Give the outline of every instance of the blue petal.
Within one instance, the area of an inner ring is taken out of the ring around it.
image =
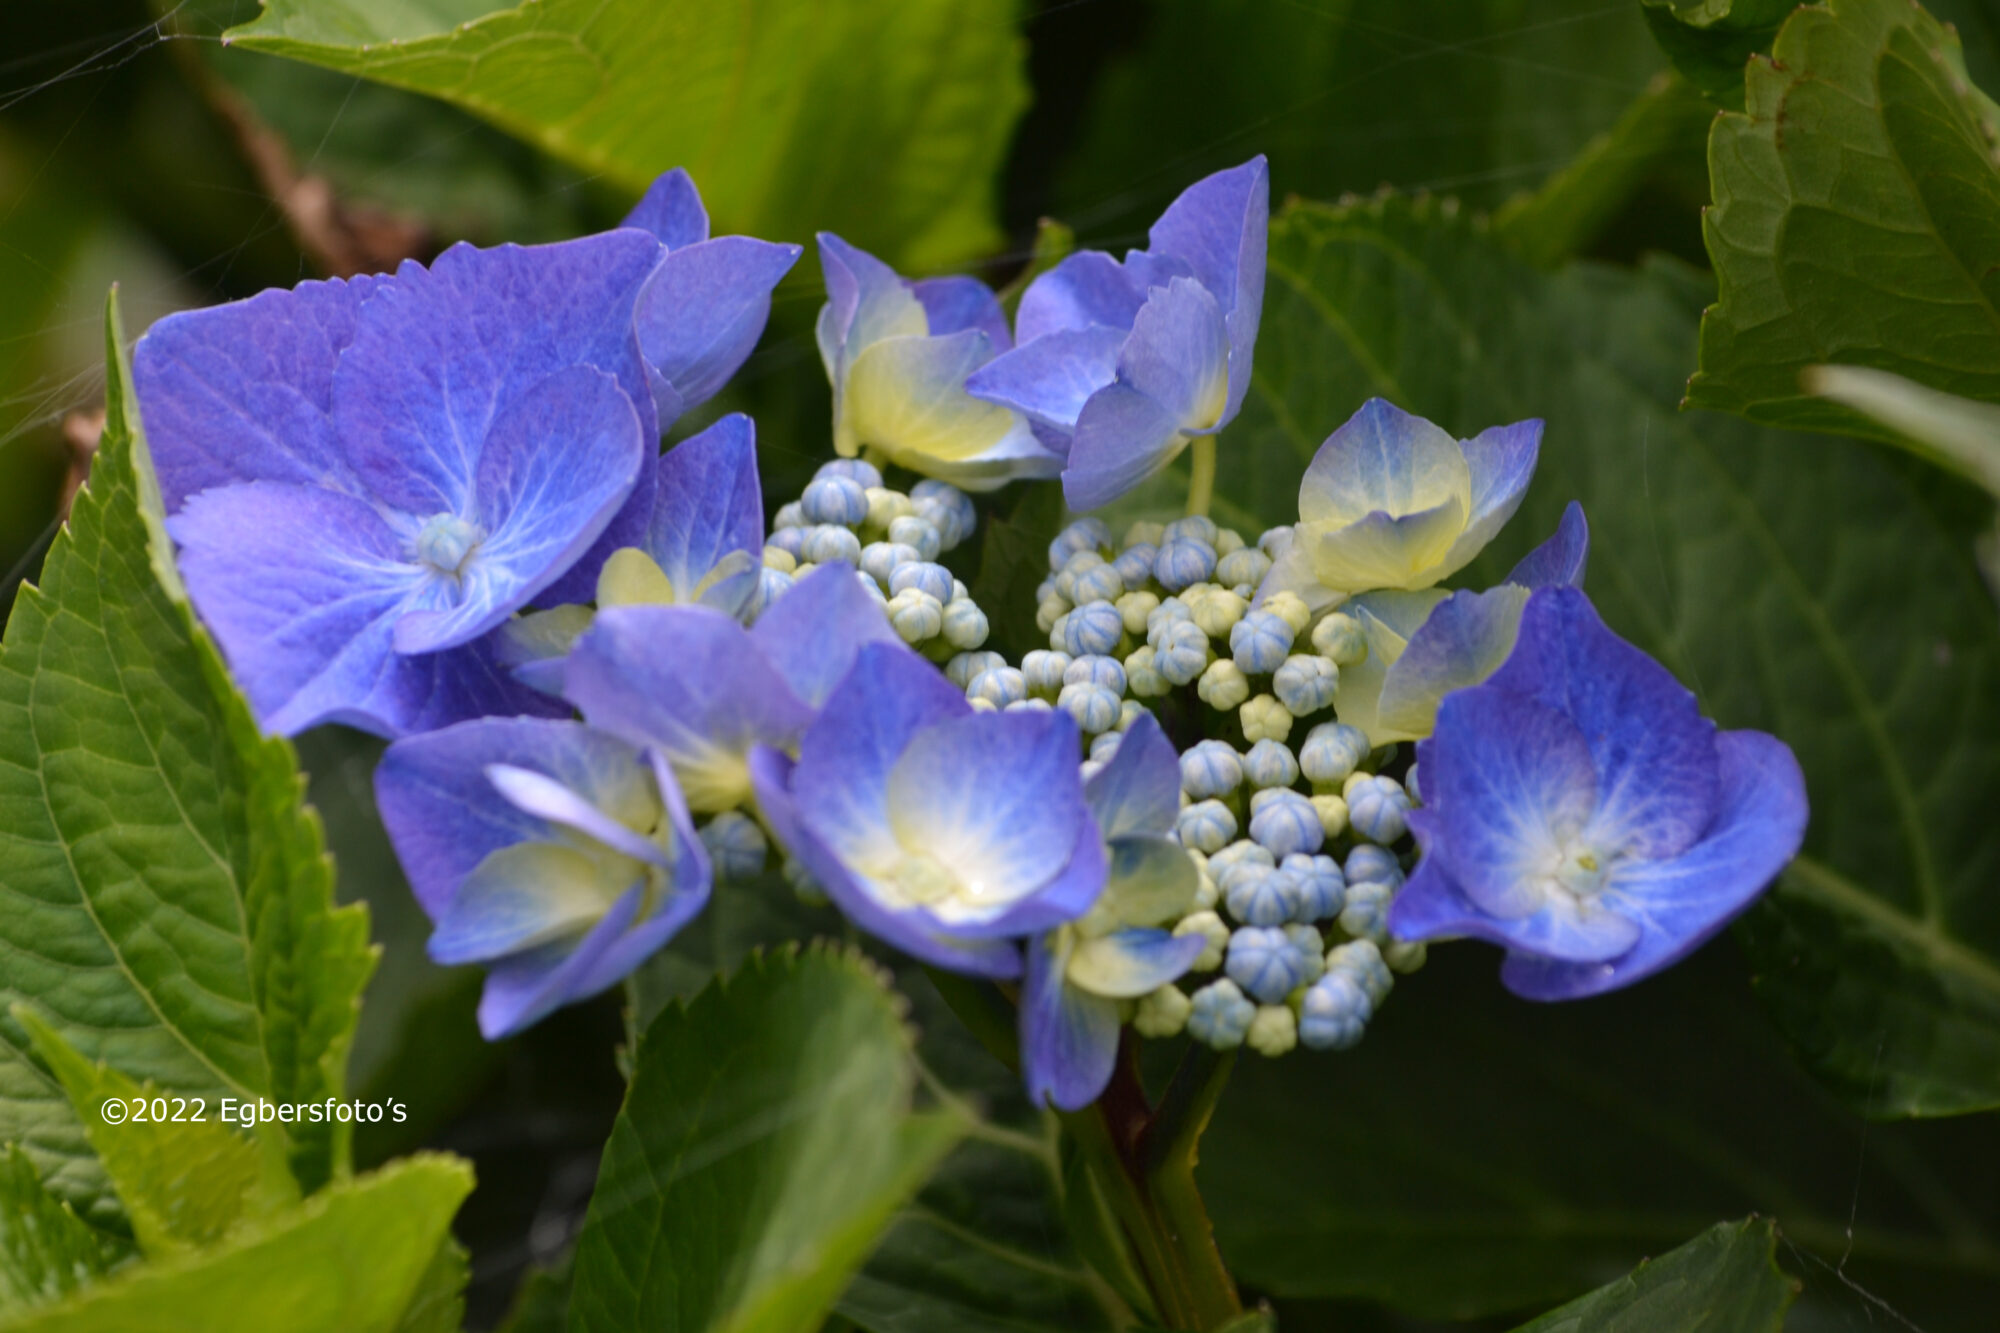
[[[1670,858],[1693,844],[1713,820],[1718,796],[1714,724],[1701,716],[1695,698],[1664,667],[1608,630],[1582,591],[1558,585],[1534,592],[1525,610],[1515,651],[1487,684],[1530,696],[1569,716],[1588,742],[1601,794],[1591,840],[1653,859]]]
[[[676,250],[705,241],[709,238],[709,220],[697,189],[685,168],[676,167],[658,177],[623,221],[620,226],[647,231],[670,250]]]
[[[1262,154],[1241,166],[1213,174],[1184,191],[1149,230],[1150,250],[1184,260],[1226,313],[1230,348],[1228,405],[1223,420],[1234,418],[1250,383],[1253,348],[1260,324],[1268,242],[1269,178],[1267,161]]]
[[[1229,349],[1222,308],[1211,293],[1191,279],[1176,278],[1166,287],[1151,290],[1118,357],[1118,380],[1160,403],[1175,419],[1180,428],[1192,434],[1216,431],[1229,420]]]
[[[570,720],[483,718],[399,741],[389,746],[375,772],[378,808],[416,898],[434,919],[440,917],[462,881],[491,853],[519,842],[552,840],[556,828],[502,798],[485,774],[489,765],[504,764],[540,772],[608,810],[653,796],[634,750],[622,741]]]
[[[903,644],[878,603],[861,585],[855,571],[840,561],[813,571],[759,615],[751,633],[758,646],[795,695],[812,709],[824,704],[854,664],[857,654],[868,644],[880,644],[915,658]]]
[[[752,753],[750,765],[758,806],[777,841],[807,869],[841,911],[858,927],[921,960],[957,972],[1005,981],[1021,976],[1021,953],[1010,941],[995,939],[975,940],[948,938],[937,933],[934,924],[921,914],[887,909],[866,891],[839,856],[801,819],[795,781],[800,767],[775,750],[763,748]]]
[[[1530,552],[1509,572],[1504,582],[1532,589],[1560,584],[1580,588],[1584,580],[1589,544],[1588,525],[1580,503],[1572,500],[1565,508],[1556,533]]]
[[[603,610],[571,651],[565,672],[565,695],[592,725],[636,744],[657,748],[665,755],[691,805],[707,812],[735,807],[748,795],[747,755],[756,744],[790,748],[811,719],[811,711],[792,694],[747,631],[734,620],[704,607],[628,606]]]
[[[517,809],[546,822],[582,834],[634,860],[664,868],[669,864],[666,854],[651,840],[609,815],[559,781],[535,770],[504,763],[487,764],[485,774],[498,793]]]
[[[1300,481],[1300,517],[1307,523],[1350,524],[1377,512],[1400,516],[1431,509],[1455,495],[1470,512],[1470,470],[1459,443],[1439,427],[1380,398],[1370,399],[1322,443]]]
[[[1134,834],[1166,834],[1174,828],[1179,813],[1181,791],[1178,755],[1151,713],[1142,713],[1125,733],[1111,759],[1086,783],[1085,798],[1106,840]]]
[[[977,398],[1014,409],[1037,424],[1057,430],[1065,437],[1073,430],[1089,396],[1115,381],[1119,353],[1127,336],[1125,331],[1094,325],[1084,329],[1052,332],[996,357],[967,378],[965,391]]]
[[[1077,835],[1068,859],[1056,877],[1000,915],[988,921],[955,924],[949,932],[967,939],[1011,939],[1045,931],[1082,918],[1101,898],[1108,881],[1108,850],[1094,823],[1086,813],[1079,822]]]
[[[711,586],[700,600],[725,614],[738,617],[754,594],[764,535],[761,491],[757,468],[754,422],[741,413],[728,415],[661,456],[656,466],[656,499],[644,548],[674,585],[678,597],[687,598],[732,553],[741,552],[752,558],[750,567]]]
[[[1382,733],[1418,738],[1432,733],[1440,701],[1451,692],[1481,683],[1502,665],[1514,646],[1528,590],[1508,583],[1482,593],[1460,590],[1438,605],[1409,639],[1400,658],[1385,671],[1376,714]]]
[[[362,486],[340,450],[330,418],[334,369],[341,353],[352,340],[361,303],[385,278],[357,277],[346,281],[306,282],[291,290],[268,290],[244,301],[162,317],[139,341],[133,355],[134,386],[145,407],[147,436],[166,511],[174,512],[195,492],[239,481],[264,480],[328,486],[359,494]]]
[[[1480,552],[1519,507],[1535,469],[1544,422],[1539,419],[1528,419],[1508,426],[1491,427],[1461,445],[1471,475],[1472,505],[1465,531],[1453,547],[1447,563],[1453,573]]]
[[[1036,278],[1023,294],[1016,313],[1015,342],[1023,346],[1050,333],[1082,330],[1098,326],[1126,332],[1146,298],[1146,287],[1134,281],[1133,276],[1110,255],[1096,251],[1082,251],[1066,257],[1052,269]]]
[[[1435,857],[1428,857],[1392,901],[1386,922],[1393,937],[1408,941],[1455,937],[1480,938],[1509,949],[1511,958],[1528,954],[1572,960],[1567,966],[1594,965],[1632,951],[1642,935],[1639,923],[1599,902],[1582,902],[1566,897],[1551,899],[1541,911],[1522,917],[1503,919],[1488,915]]]
[[[647,446],[637,411],[612,377],[586,366],[572,366],[551,374],[503,406],[485,438],[478,462],[471,507],[456,511],[470,516],[487,535],[469,557],[440,609],[413,611],[395,625],[395,646],[403,653],[430,652],[460,644],[491,630],[563,574],[599,537],[636,485]]]
[[[1046,936],[1027,943],[1027,973],[1020,999],[1020,1040],[1023,1074],[1028,1096],[1036,1106],[1051,1104],[1062,1110],[1079,1110],[1095,1101],[1108,1083],[1115,1066],[1120,1026],[1116,1004],[1065,985],[1068,947],[1053,951]]]
[[[482,1035],[491,1042],[518,1033],[560,1007],[595,993],[585,986],[601,958],[608,953],[635,918],[642,893],[637,886],[620,898],[581,942],[559,942],[532,952],[505,959],[489,970],[477,1012]]]
[[[975,327],[986,334],[993,349],[1009,350],[1013,343],[1004,312],[994,292],[982,282],[967,276],[949,276],[910,283],[911,291],[925,311],[930,336],[942,336]]]
[[[906,282],[886,264],[831,233],[821,232],[817,239],[828,303],[822,312],[819,338],[821,354],[838,398],[854,355],[884,337],[909,335],[922,336],[928,332],[927,316]]]
[[[630,864],[595,858],[574,847],[546,842],[524,842],[500,849],[487,858],[458,886],[425,947],[432,960],[446,966],[488,962],[562,942],[574,942],[589,932],[621,896],[641,881],[644,871]]]
[[[1080,943],[1072,955],[1065,975],[1072,986],[1109,999],[1137,999],[1181,977],[1206,948],[1207,941],[1198,935],[1178,936],[1158,928],[1129,928]]]
[[[647,362],[670,384],[682,411],[691,410],[718,392],[752,352],[769,318],[772,290],[803,253],[800,247],[732,235],[669,252],[639,296],[636,317],[640,344]]]
[[[616,983],[662,947],[707,904],[712,891],[713,869],[711,858],[694,827],[691,814],[662,756],[652,752],[648,757],[655,776],[656,785],[675,835],[669,855],[672,863],[666,888],[649,916],[619,936],[613,945],[598,955],[580,982],[580,994],[594,994]]]
[[[1081,512],[1107,505],[1168,464],[1185,443],[1177,418],[1164,405],[1123,383],[1110,385],[1092,396],[1081,413],[1062,476],[1065,499],[1071,509]]]
[[[1548,1000],[1583,997],[1626,986],[1671,965],[1698,948],[1747,907],[1797,853],[1809,815],[1803,775],[1791,750],[1776,738],[1756,731],[1721,732],[1716,738],[1721,780],[1721,797],[1714,823],[1699,842],[1677,857],[1662,861],[1630,863],[1616,872],[1605,896],[1619,911],[1638,920],[1643,932],[1639,945],[1610,963],[1589,965],[1513,956],[1503,965],[1502,978],[1509,988],[1529,998]]]

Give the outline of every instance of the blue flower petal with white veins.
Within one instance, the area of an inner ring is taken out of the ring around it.
[[[636,314],[637,335],[646,361],[671,387],[682,411],[691,410],[714,396],[751,354],[769,319],[772,291],[800,257],[803,247],[729,235],[668,252],[638,298]]]
[[[1408,642],[1402,654],[1384,673],[1376,714],[1379,728],[1370,732],[1371,740],[1412,739],[1431,734],[1440,701],[1452,691],[1478,684],[1492,675],[1511,654],[1530,589],[1508,583],[1481,593],[1460,590],[1437,605]]]
[[[1589,545],[1588,525],[1581,504],[1572,500],[1565,509],[1556,532],[1521,559],[1503,581],[1532,589],[1560,584],[1581,587],[1584,581]]]
[[[1074,430],[1089,397],[1116,379],[1119,355],[1129,330],[1093,325],[1085,328],[1050,332],[995,358],[966,378],[966,389],[973,397],[1015,409],[1037,425],[1056,431],[1066,439]]]
[[[1230,346],[1227,405],[1220,418],[1224,423],[1235,416],[1250,383],[1254,345],[1260,322],[1265,277],[1269,210],[1269,173],[1266,159],[1261,154],[1241,166],[1213,174],[1181,193],[1149,231],[1150,253],[1183,260],[1226,313]]]
[[[1056,332],[1089,330],[1092,326],[1128,331],[1146,298],[1146,287],[1115,259],[1100,251],[1083,251],[1066,256],[1055,267],[1037,277],[1023,294],[1016,315],[1015,339],[1017,347]]]
[[[1085,511],[1107,505],[1164,466],[1185,443],[1177,419],[1164,405],[1125,384],[1114,384],[1093,395],[1083,408],[1062,474],[1065,500],[1072,510]]]
[[[857,656],[868,644],[880,644],[910,655],[877,603],[862,586],[850,566],[837,562],[808,574],[784,597],[761,613],[751,631],[752,637],[798,699],[814,709],[821,707],[847,674]]]
[[[696,601],[740,619],[756,592],[764,532],[763,510],[752,419],[738,412],[725,417],[661,455],[655,467],[656,502],[643,548],[673,585],[677,601]]]
[[[483,1037],[492,1042],[522,1031],[572,1000],[587,997],[581,987],[598,962],[630,927],[640,906],[641,892],[636,886],[620,898],[605,915],[580,941],[561,941],[500,961],[489,969],[476,1017]]]
[[[1207,941],[1199,935],[1178,936],[1158,928],[1128,928],[1078,943],[1070,958],[1066,974],[1068,984],[1096,995],[1113,999],[1137,999],[1181,977],[1205,949]]]
[[[1463,443],[1462,450],[1472,478],[1472,504],[1465,530],[1447,562],[1454,571],[1470,561],[1517,511],[1535,471],[1544,423],[1539,419],[1527,419],[1510,425],[1491,427]]]
[[[620,226],[648,231],[669,250],[678,250],[708,240],[710,233],[710,222],[696,186],[685,168],[676,167],[659,176],[623,220]]]
[[[1181,786],[1178,756],[1152,713],[1141,713],[1124,734],[1112,758],[1085,784],[1084,797],[1106,840],[1137,834],[1163,835],[1172,831],[1179,815]]]
[[[916,281],[908,285],[925,312],[930,336],[942,336],[968,329],[978,329],[987,335],[995,351],[1005,351],[1014,346],[1005,313],[996,294],[984,283],[972,277],[957,275]]]
[[[1072,944],[1068,932],[1059,932],[1054,941],[1042,936],[1027,942],[1027,973],[1020,999],[1020,1039],[1023,1076],[1030,1101],[1038,1106],[1050,1104],[1065,1110],[1077,1110],[1094,1102],[1111,1078],[1118,1048],[1120,1022],[1116,1003],[1067,984],[1066,975]]]
[[[1321,445],[1303,476],[1299,493],[1299,516],[1306,523],[1353,523],[1377,512],[1400,516],[1430,509],[1455,496],[1461,500],[1461,512],[1471,512],[1472,474],[1458,441],[1441,428],[1378,397],[1367,401]]]

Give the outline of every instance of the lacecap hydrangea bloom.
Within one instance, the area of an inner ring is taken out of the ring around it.
[[[1486,683],[1445,697],[1433,736],[1416,747],[1426,804],[1408,815],[1424,856],[1389,909],[1389,930],[1401,940],[1472,936],[1504,946],[1503,982],[1528,998],[1552,1000],[1591,995],[1631,984],[1683,958],[1744,909],[1798,851],[1808,815],[1803,776],[1788,746],[1761,731],[1718,731],[1669,671],[1609,631],[1580,590],[1557,585],[1530,595],[1512,655]]]
[[[483,1034],[494,1040],[534,1024],[556,1008],[597,993],[621,979],[669,940],[708,901],[711,864],[671,774],[660,758],[579,723],[561,720],[488,718],[470,721],[393,743],[376,771],[377,802],[414,893],[435,924],[428,951],[440,964],[482,964],[488,972],[477,1017]]]
[[[1065,498],[1076,511],[1102,507],[1166,466],[1194,439],[1214,435],[1236,417],[1248,388],[1263,299],[1269,211],[1269,168],[1262,156],[1189,186],[1150,229],[1148,249],[1129,252],[1122,262],[1099,250],[1072,254],[1028,286],[1016,313],[1013,348],[976,372],[966,384],[973,396],[1013,409],[1034,422],[1036,433],[1061,455]]]
[[[958,276],[912,281],[900,277],[887,264],[825,232],[818,242],[828,298],[817,319],[816,340],[834,392],[834,446],[841,457],[856,458],[864,447],[875,449],[888,461],[968,489],[990,489],[1015,478],[1053,476],[1062,460],[1038,439],[1026,418],[1008,408],[973,398],[965,390],[967,377],[1013,343],[995,293],[974,278]]]
[[[513,679],[488,636],[525,603],[587,600],[608,554],[642,539],[654,504],[653,488],[642,484],[666,414],[713,393],[760,332],[771,288],[798,250],[739,238],[712,241],[684,175],[658,184],[634,217],[666,229],[671,242],[638,225],[552,246],[451,247],[429,267],[407,262],[394,275],[317,283],[162,319],[139,343],[133,369],[184,579],[266,728],[288,734],[331,720],[394,736],[479,714],[551,710]]]

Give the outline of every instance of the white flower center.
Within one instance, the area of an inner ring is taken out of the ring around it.
[[[455,578],[460,575],[466,562],[486,535],[480,527],[451,513],[442,513],[429,518],[415,540],[415,553],[418,561],[440,575]]]

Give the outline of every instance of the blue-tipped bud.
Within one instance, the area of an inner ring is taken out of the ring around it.
[[[1217,558],[1213,546],[1190,538],[1170,538],[1160,546],[1153,563],[1153,575],[1158,582],[1169,589],[1177,592],[1194,584],[1208,580],[1214,572]]]
[[[775,530],[767,540],[767,549],[774,547],[784,551],[796,560],[801,558],[806,538],[812,529],[802,526],[795,526]]]
[[[1035,696],[1052,699],[1059,693],[1064,684],[1065,672],[1072,659],[1066,652],[1047,650],[1032,650],[1023,657],[1021,667],[1028,692]]]
[[[924,592],[942,605],[952,600],[953,576],[944,566],[929,561],[913,561],[901,565],[892,571],[887,588],[892,596],[914,588]]]
[[[1294,717],[1303,717],[1332,706],[1338,681],[1338,669],[1329,658],[1317,655],[1295,654],[1286,658],[1274,675],[1273,693]]]
[[[921,644],[937,636],[942,629],[943,607],[936,599],[918,589],[912,588],[891,598],[886,608],[889,619],[899,637],[906,643],[913,645]]]
[[[1392,889],[1401,885],[1404,880],[1404,873],[1400,861],[1393,852],[1383,846],[1357,845],[1349,852],[1343,867],[1345,878],[1350,885],[1365,882],[1375,882],[1389,885]]]
[[[1331,856],[1296,853],[1283,859],[1282,868],[1291,875],[1298,888],[1298,901],[1294,919],[1302,924],[1335,918],[1345,905],[1345,878],[1338,863]]]
[[[793,575],[766,566],[760,570],[757,603],[759,610],[766,609],[793,587],[795,581]]]
[[[1281,525],[1268,529],[1260,534],[1256,543],[1257,549],[1275,561],[1280,551],[1289,545],[1294,533],[1294,528],[1290,525]]]
[[[794,501],[781,506],[774,517],[773,524],[773,532],[804,528],[810,525],[810,521],[805,517],[802,504]]]
[[[1315,652],[1330,659],[1338,666],[1351,666],[1365,659],[1367,652],[1366,630],[1358,619],[1340,612],[1335,612],[1325,617],[1314,627],[1311,640]]]
[[[1241,761],[1235,750],[1224,742],[1213,739],[1201,741],[1179,756],[1181,788],[1188,795],[1199,800],[1226,796],[1241,785],[1244,776]]]
[[[919,556],[914,547],[885,541],[871,543],[862,548],[859,564],[862,570],[868,574],[885,590],[890,590],[894,571],[900,567],[919,561]]]
[[[1089,735],[1114,730],[1119,719],[1121,701],[1118,694],[1101,685],[1082,683],[1064,685],[1058,697],[1058,707],[1068,713],[1083,733]]]
[[[1176,830],[1184,847],[1210,854],[1220,850],[1233,840],[1237,831],[1237,819],[1227,806],[1216,800],[1206,800],[1186,807],[1179,812]]]
[[[1159,544],[1164,545],[1176,539],[1192,540],[1211,547],[1217,546],[1221,533],[1213,520],[1203,515],[1191,515],[1166,524]]]
[[[1194,992],[1185,1029],[1191,1037],[1216,1050],[1234,1049],[1242,1045],[1256,1014],[1256,1008],[1232,981],[1220,979]]]
[[[943,549],[951,549],[969,538],[976,528],[977,514],[971,499],[961,490],[945,482],[926,478],[912,487],[910,495],[917,514],[930,520],[939,532]]]
[[[1294,922],[1281,928],[1302,960],[1303,972],[1300,984],[1309,986],[1317,981],[1326,972],[1325,942],[1319,929],[1312,925]]]
[[[1317,785],[1338,787],[1369,754],[1369,744],[1365,733],[1350,725],[1338,723],[1321,723],[1308,733],[1299,753],[1301,767],[1305,777]]]
[[[1359,1043],[1374,1009],[1371,1002],[1353,978],[1344,973],[1329,971],[1308,989],[1302,1001],[1298,1021],[1298,1037],[1303,1044],[1314,1050],[1346,1050]]]
[[[1101,548],[1110,548],[1113,544],[1111,533],[1103,520],[1095,518],[1084,518],[1073,522],[1062,530],[1050,544],[1047,552],[1051,570],[1062,570],[1075,555],[1086,552],[1101,553]]]
[[[1176,622],[1192,622],[1191,609],[1180,598],[1170,596],[1160,602],[1148,612],[1146,621],[1147,639],[1149,645],[1158,648],[1172,624]]]
[[[1422,796],[1419,784],[1418,765],[1413,762],[1405,773],[1403,785],[1406,793],[1413,806],[1422,804]]]
[[[1010,712],[1054,712],[1054,705],[1047,699],[1032,696],[1006,705],[1003,711]]]
[[[972,679],[966,690],[969,698],[986,700],[998,709],[1028,697],[1024,674],[1018,669],[1004,665],[982,671]]]
[[[821,564],[837,561],[845,561],[858,567],[861,553],[861,544],[855,533],[846,527],[830,524],[821,524],[808,530],[801,552],[802,558],[815,564]]]
[[[1063,649],[1073,657],[1088,655],[1108,655],[1115,651],[1124,633],[1122,616],[1111,602],[1098,601],[1078,606],[1069,613],[1063,625]]]
[[[1209,869],[1219,882],[1236,866],[1253,863],[1269,868],[1277,865],[1276,860],[1267,849],[1246,838],[1230,844],[1220,851],[1209,856]]]
[[[1280,928],[1245,926],[1233,932],[1228,946],[1225,968],[1228,979],[1235,982],[1245,993],[1267,1004],[1279,1003],[1302,982],[1306,969],[1304,955]]]
[[[1267,739],[1258,741],[1245,755],[1243,761],[1244,778],[1254,787],[1260,789],[1290,787],[1299,777],[1299,766],[1291,751],[1281,743]]]
[[[1379,1009],[1393,988],[1393,975],[1377,945],[1373,940],[1363,938],[1346,943],[1329,952],[1325,960],[1328,973],[1342,973],[1354,979],[1375,1008]]]
[[[1140,543],[1129,546],[1119,554],[1112,564],[1128,589],[1139,589],[1151,578],[1158,547],[1150,543]]]
[[[1077,573],[1073,579],[1071,597],[1074,602],[1115,601],[1126,592],[1126,582],[1114,565],[1101,562]]]
[[[1270,611],[1252,610],[1244,615],[1231,629],[1229,639],[1232,658],[1240,669],[1249,675],[1268,674],[1277,670],[1284,662],[1292,647],[1294,636],[1291,626],[1283,619]]]
[[[1370,880],[1356,881],[1349,879],[1343,908],[1338,918],[1341,929],[1358,938],[1386,939],[1386,914],[1396,891],[1396,885]]]
[[[699,831],[699,836],[710,855],[717,878],[724,880],[747,880],[761,873],[765,865],[769,848],[765,836],[754,820],[737,811],[724,811],[713,816]]]
[[[853,479],[836,475],[818,477],[807,486],[800,501],[804,515],[812,523],[855,527],[865,522],[868,512],[868,502],[865,488]]]
[[[1101,655],[1086,655],[1073,658],[1063,672],[1064,685],[1087,684],[1101,685],[1117,694],[1123,694],[1126,683],[1126,672],[1117,659]]]
[[[1277,927],[1293,919],[1299,911],[1299,890],[1297,881],[1289,872],[1249,862],[1233,866],[1225,873],[1219,883],[1226,907],[1235,919],[1257,927]]]
[[[1300,853],[1316,853],[1324,842],[1324,829],[1317,810],[1302,795],[1283,789],[1275,789],[1269,794],[1281,798],[1264,801],[1255,809],[1250,822],[1251,837],[1278,858]]]
[[[1106,562],[1098,552],[1092,549],[1079,552],[1071,557],[1053,576],[1053,588],[1056,593],[1073,604],[1089,598],[1080,598],[1075,595],[1076,580],[1082,574],[1092,569],[1104,566]]]
[[[1247,585],[1254,587],[1261,582],[1272,566],[1270,558],[1254,547],[1245,547],[1230,552],[1219,559],[1215,576],[1217,582],[1228,587]]]
[[[1348,784],[1345,791],[1350,827],[1355,834],[1374,843],[1389,844],[1401,840],[1408,831],[1406,818],[1411,806],[1408,795],[1393,778],[1377,775]]]
[[[1185,685],[1197,678],[1209,663],[1209,639],[1192,621],[1176,620],[1167,623],[1155,646],[1154,666],[1161,676],[1174,685]]]
[[[997,652],[985,651],[966,651],[956,654],[947,661],[944,668],[947,678],[961,689],[969,689],[973,681],[982,673],[988,670],[1007,667],[1006,659]]]
[[[838,478],[852,480],[864,489],[883,487],[883,474],[872,464],[859,458],[836,458],[823,464],[816,470],[815,479]]]
[[[909,546],[917,551],[920,560],[935,560],[944,547],[939,529],[931,520],[920,513],[896,518],[890,523],[887,533],[890,543]]]

